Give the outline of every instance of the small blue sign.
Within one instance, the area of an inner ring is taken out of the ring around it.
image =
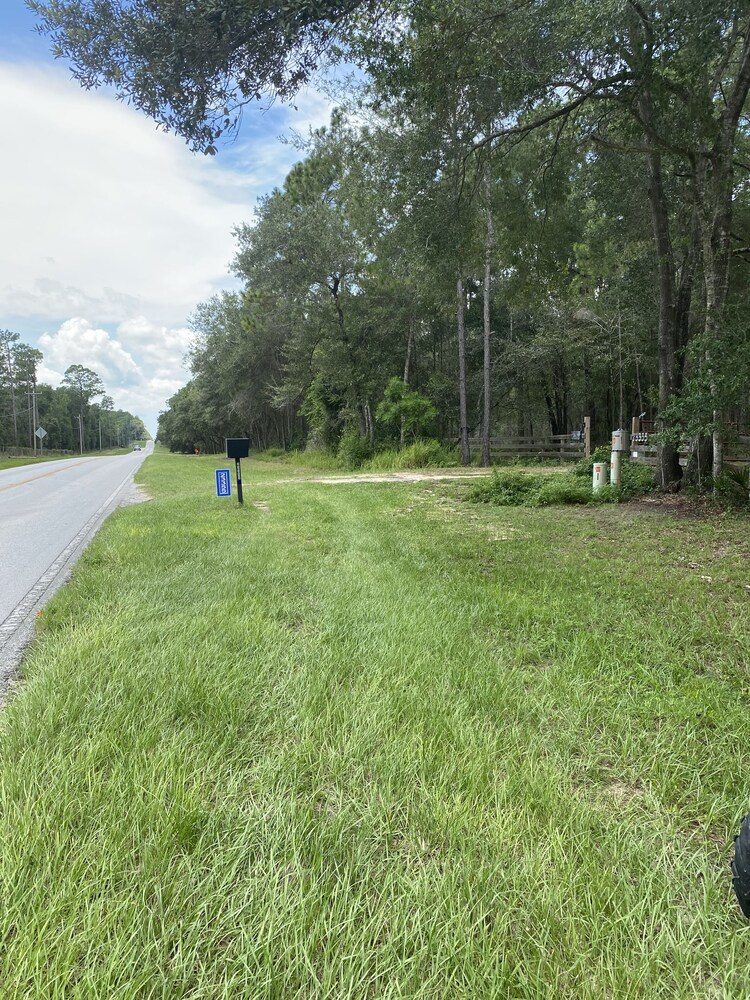
[[[216,491],[218,497],[222,497],[231,496],[231,481],[230,470],[224,469],[216,470]]]

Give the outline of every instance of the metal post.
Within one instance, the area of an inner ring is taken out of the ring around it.
[[[241,466],[239,458],[235,458],[237,491],[238,503],[243,505],[243,496],[241,474]]]

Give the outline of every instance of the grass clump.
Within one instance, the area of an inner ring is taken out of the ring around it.
[[[544,480],[540,477],[518,472],[499,472],[494,469],[492,475],[476,482],[467,490],[466,497],[470,501],[480,503],[489,503],[501,506],[529,505],[542,487]]]
[[[492,475],[473,484],[466,493],[466,498],[476,503],[489,503],[501,506],[542,506],[574,504],[588,504],[596,501],[590,487],[569,476],[539,476],[518,472],[499,472],[495,470]]]
[[[407,469],[436,468],[448,468],[458,465],[458,454],[456,448],[446,446],[433,439],[416,441],[401,449],[385,449],[378,452],[362,466],[366,471],[383,472]]]

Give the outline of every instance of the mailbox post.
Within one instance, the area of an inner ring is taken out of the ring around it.
[[[238,503],[243,504],[243,497],[240,459],[248,457],[250,442],[248,438],[231,438],[225,440],[225,447],[226,457],[235,459],[236,476]]]

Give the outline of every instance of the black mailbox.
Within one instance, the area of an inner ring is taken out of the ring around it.
[[[249,454],[250,440],[247,438],[229,438],[225,440],[226,457],[236,459],[247,458]]]

